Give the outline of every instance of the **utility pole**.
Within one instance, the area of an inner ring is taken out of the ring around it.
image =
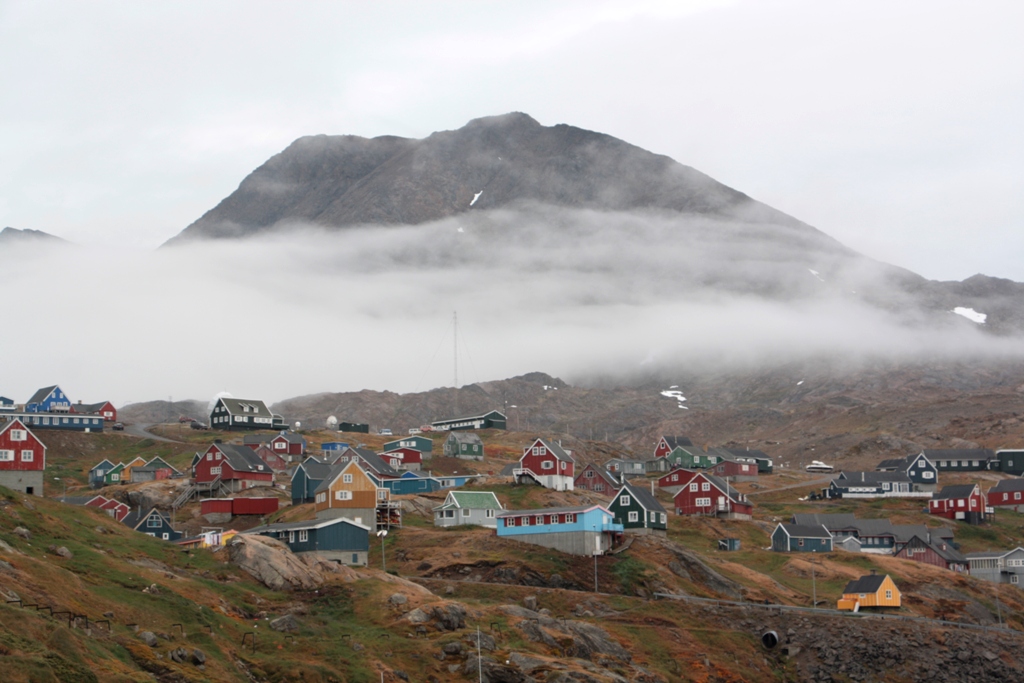
[[[817,605],[816,596],[816,583],[815,572],[814,551],[812,551],[811,561],[812,567],[812,608],[816,609]]]
[[[453,417],[458,417],[459,412],[458,395],[459,384],[458,379],[458,343],[457,310],[453,314],[453,353],[454,393],[454,405],[455,407]]]

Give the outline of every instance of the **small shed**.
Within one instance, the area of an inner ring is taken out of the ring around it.
[[[899,608],[901,604],[901,593],[892,580],[888,575],[878,575],[873,570],[871,574],[849,582],[844,589],[842,598],[838,601],[837,610],[858,612],[861,608]]]

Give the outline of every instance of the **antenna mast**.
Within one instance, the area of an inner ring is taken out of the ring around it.
[[[457,337],[458,333],[457,320],[457,312],[453,312],[453,357],[454,379],[454,386],[457,390],[459,386],[458,379],[458,342]]]

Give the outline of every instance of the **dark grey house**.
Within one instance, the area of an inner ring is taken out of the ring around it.
[[[833,552],[833,537],[823,525],[814,526],[779,523],[771,535],[772,543],[772,550],[776,552]]]
[[[923,453],[908,455],[902,458],[884,460],[876,467],[876,471],[883,472],[898,472],[906,474],[913,484],[913,490],[920,491],[935,491],[937,487],[938,476],[938,469],[932,461]]]
[[[301,522],[273,524],[254,528],[242,533],[262,535],[278,539],[285,543],[293,553],[300,555],[308,553],[315,553],[329,560],[355,566],[366,566],[368,559],[370,528],[347,518],[309,520]]]
[[[923,453],[936,467],[938,471],[964,472],[969,471],[983,471],[998,468],[999,459],[993,449],[925,449]]]
[[[622,524],[626,533],[666,533],[667,527],[667,511],[648,489],[625,482],[614,496],[608,507],[609,511],[614,515],[616,523]]]
[[[484,444],[477,434],[465,431],[452,431],[443,443],[443,455],[465,459],[484,460]]]

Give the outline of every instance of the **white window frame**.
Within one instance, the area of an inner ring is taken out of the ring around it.
[[[33,462],[35,454],[33,450],[29,449],[21,449],[21,462]]]
[[[15,458],[15,451],[10,449],[0,449],[0,462],[13,462]]]
[[[27,440],[27,431],[20,429],[13,429],[10,431],[11,437],[11,441],[15,441],[18,442]]]
[[[471,517],[471,510],[467,508],[463,509],[462,510],[462,517],[467,518]]]
[[[336,496],[335,495],[336,500],[341,500],[343,501],[352,499],[352,492],[347,490],[339,490],[335,492]]]
[[[628,521],[631,522],[638,522],[639,520],[637,511],[629,511],[628,516]]]
[[[554,463],[550,460],[545,460],[541,462],[541,468],[544,470],[549,470],[554,468]]]
[[[342,482],[345,484],[349,484],[353,483],[353,475],[351,474],[343,474],[342,477]]]
[[[699,489],[699,484],[696,482],[689,484],[690,491],[693,492],[697,492]]]
[[[619,504],[624,507],[628,507],[631,503],[631,499],[629,495],[624,495],[619,497]]]
[[[701,491],[704,492],[708,492],[711,490],[711,486],[709,482],[702,482],[701,487]]]
[[[308,529],[300,529],[299,532],[299,539],[298,537],[299,542],[308,542]]]
[[[700,507],[711,507],[711,497],[703,497],[701,498],[695,498],[695,506]]]

